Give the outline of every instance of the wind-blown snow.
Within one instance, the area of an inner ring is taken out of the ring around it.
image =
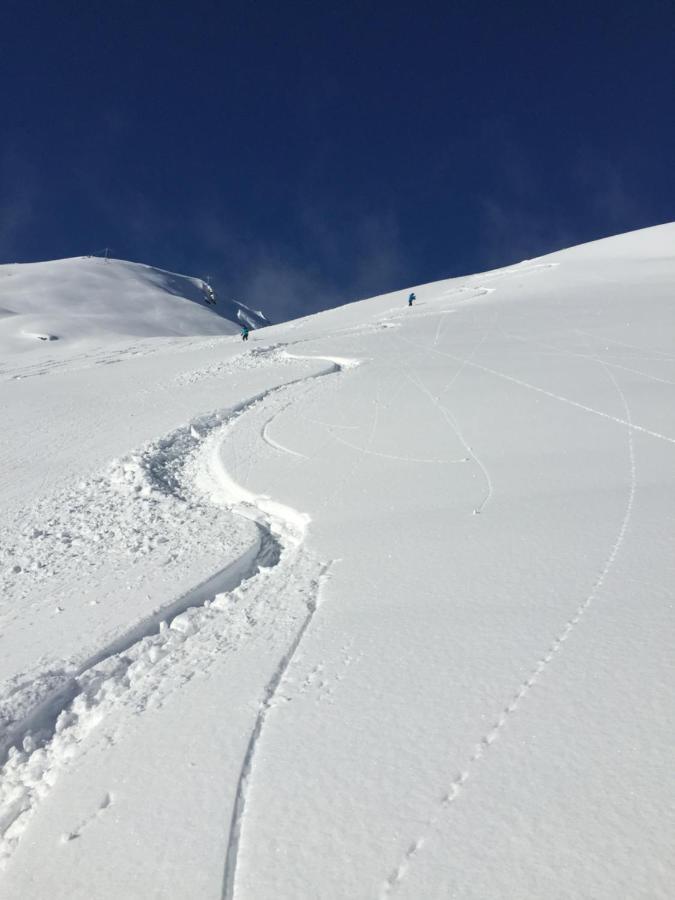
[[[153,331],[125,306],[131,324],[95,329],[89,301],[101,279],[124,279],[167,315],[167,282],[145,284],[131,264],[78,260],[49,264],[81,306],[53,313],[76,346],[35,340],[24,354],[29,318],[51,335],[44,297],[55,297],[54,271],[17,267],[12,297],[2,294],[2,405],[0,671],[0,894],[5,898],[463,898],[668,898],[675,883],[672,666],[675,467],[675,224],[586,245],[479,275],[415,287],[416,304],[407,308],[408,289],[253,333],[249,343],[202,330],[204,320],[235,328],[177,287],[176,330]]]

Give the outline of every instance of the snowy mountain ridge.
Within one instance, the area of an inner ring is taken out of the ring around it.
[[[8,353],[0,370],[3,433],[0,486],[0,894],[6,899],[111,900],[121,897],[330,900],[460,897],[466,899],[669,897],[675,880],[672,760],[673,732],[672,666],[675,476],[675,223],[580,246],[485,273],[415,287],[416,302],[408,308],[406,289],[253,332],[247,346],[231,335],[101,339],[60,355]]]
[[[7,352],[32,349],[37,341],[76,341],[125,336],[146,337],[235,334],[243,321],[252,329],[270,324],[264,315],[236,302],[216,298],[211,286],[202,279],[181,275],[142,264],[107,258],[79,257],[48,262],[0,266],[0,350]]]

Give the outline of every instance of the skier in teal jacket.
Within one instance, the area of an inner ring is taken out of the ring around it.
[[[412,308],[413,302],[416,298],[415,292],[411,292],[408,299],[408,306]]]

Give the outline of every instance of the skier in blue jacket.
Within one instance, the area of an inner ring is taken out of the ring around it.
[[[413,302],[416,298],[415,292],[411,292],[408,299],[408,306],[412,308]]]
[[[249,333],[249,329],[248,326],[244,325],[241,330],[241,334],[243,342],[248,340]]]

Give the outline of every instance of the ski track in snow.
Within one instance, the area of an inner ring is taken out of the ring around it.
[[[531,390],[595,415],[636,431],[675,445],[675,438],[655,431],[618,416],[615,416],[564,396],[492,368],[438,349],[431,346],[431,351],[435,353],[472,367],[525,388]]]
[[[270,436],[269,430],[272,423],[288,409],[293,405],[294,401],[291,399],[269,417],[262,427],[260,434],[263,441],[274,449],[289,455],[305,460],[310,458],[305,454],[287,447]]]
[[[599,357],[595,354],[591,352],[586,354],[561,348],[551,343],[540,340],[533,340],[518,334],[502,331],[501,333],[506,337],[527,344],[534,346],[541,346],[555,351],[557,355],[561,355],[579,358],[595,362],[602,362],[605,366],[635,374],[656,382],[675,386],[675,381],[667,379],[630,367],[617,363],[613,363]]]
[[[46,375],[83,369],[89,369],[96,365],[112,364],[136,357],[140,355],[149,355],[153,352],[151,348],[142,348],[133,346],[117,350],[102,350],[68,356],[62,360],[54,359],[48,359],[22,366],[0,368],[0,377],[4,380],[19,380]]]
[[[319,605],[321,584],[326,578],[331,564],[324,564],[318,576],[313,593],[313,600],[307,604],[307,613],[287,650],[267,684],[249,740],[239,774],[226,852],[221,895],[224,900],[230,900],[234,897],[239,847],[244,826],[249,787],[251,782],[257,750],[268,714],[272,708],[279,688],[298,651],[303,638],[309,627]],[[332,363],[333,367],[327,374],[358,366],[360,361],[331,356],[299,356],[293,358],[325,360]],[[288,407],[288,403],[279,413]]]
[[[560,263],[555,262],[539,263],[528,261],[524,261],[515,265],[474,276],[479,277],[481,281],[498,279],[510,275],[520,275],[527,274],[544,269],[555,269],[559,267]]]
[[[444,318],[441,316],[439,316],[436,331],[434,336],[433,345],[435,347],[438,345],[440,338],[442,330],[442,326],[444,322]]]
[[[258,524],[259,541],[236,561],[99,651],[75,672],[60,680],[59,686],[14,724],[6,739],[7,759],[0,772],[0,868],[5,866],[29,824],[33,812],[57,780],[59,771],[83,750],[80,745],[121,701],[133,695],[136,707],[142,710],[182,657],[189,657],[191,646],[215,619],[225,618],[218,629],[233,623],[238,626],[230,642],[236,647],[255,620],[250,608],[265,602],[276,569],[291,588],[307,519],[293,510],[240,488],[225,472],[215,467],[216,490],[211,492],[211,500]],[[330,368],[268,389],[235,406],[199,418],[113,467],[145,495],[160,494],[203,503],[196,486],[206,495],[212,487],[198,466],[201,456],[219,442],[242,415],[271,396],[294,386],[359,364],[354,360],[298,356],[330,362]],[[234,885],[237,850],[245,809],[246,793],[257,744],[275,692],[316,611],[321,580],[328,568],[322,565],[318,577],[312,574],[319,564],[306,558],[298,569],[299,591],[307,611],[266,689],[242,767],[227,853],[224,885]],[[192,665],[182,677],[187,681],[195,673]],[[65,840],[78,837],[86,822]],[[250,593],[253,602],[242,603]]]
[[[232,900],[234,894],[238,855],[246,809],[248,791],[252,776],[256,752],[268,714],[272,708],[279,688],[296,655],[305,634],[311,623],[320,602],[320,593],[321,583],[327,576],[330,565],[325,565],[315,586],[315,600],[309,603],[307,613],[292,642],[266,686],[249,740],[237,782],[237,788],[225,858],[225,865],[221,893],[223,900]]]
[[[259,525],[259,543],[251,551],[95,655],[17,725],[11,741],[24,749],[13,748],[0,774],[0,869],[29,825],[29,817],[57,780],[59,772],[82,750],[77,748],[121,700],[134,691],[142,698],[157,687],[157,680],[147,683],[151,672],[160,670],[159,678],[170,675],[180,654],[189,654],[191,644],[214,619],[221,630],[237,614],[253,627],[250,610],[239,601],[259,585],[259,596],[302,580],[300,594],[304,608],[290,642],[265,686],[239,773],[226,853],[221,893],[223,900],[234,900],[239,848],[246,825],[246,808],[258,750],[268,716],[321,601],[321,589],[331,566],[303,555],[302,543],[307,519],[291,509],[240,488],[226,472],[215,472],[221,504]],[[460,364],[449,382],[437,396],[407,366],[406,379],[432,402],[482,471],[487,492],[473,513],[480,513],[494,496],[490,473],[466,441],[453,414],[440,401],[467,365],[624,426],[627,440],[630,482],[625,510],[615,540],[591,588],[471,752],[463,769],[454,776],[400,859],[380,887],[380,900],[390,897],[405,880],[422,847],[438,834],[446,810],[461,796],[479,764],[531,690],[537,684],[600,593],[620,553],[629,529],[637,486],[634,434],[638,432],[675,444],[675,439],[633,423],[630,407],[612,369],[620,369],[667,383],[674,383],[589,355],[560,351],[601,364],[621,400],[625,418],[614,416],[475,362],[474,357],[487,338],[488,329],[466,359],[438,349],[445,314],[454,310],[414,311],[415,319],[436,315],[438,320],[431,350]],[[239,417],[271,396],[357,364],[354,360],[325,357],[294,356],[276,347],[260,349],[261,355],[273,353],[275,360],[314,359],[329,361],[332,368],[270,388],[237,406],[198,419],[120,465],[123,480],[130,478],[145,489],[186,500],[181,472],[194,469],[206,449],[214,455]],[[332,428],[359,428],[320,423],[333,438],[361,453],[414,462],[457,462],[461,460],[422,460],[379,453],[371,448],[379,424],[379,385],[365,448],[333,435]],[[264,423],[259,436],[275,450],[306,460],[310,458],[275,441],[269,434],[270,424],[294,403],[292,398]],[[61,839],[74,840],[113,804],[114,796],[106,793],[97,810]],[[185,383],[220,375],[240,364],[230,361],[184,375]],[[554,263],[499,270],[480,279],[497,278],[558,266]],[[343,330],[334,334],[364,333],[400,325],[389,322]],[[468,301],[496,289],[467,285],[445,293],[473,292]],[[176,445],[178,452],[168,466],[161,453]],[[410,313],[396,310],[396,319],[405,319]],[[253,463],[251,454],[247,454],[248,473]],[[102,358],[96,365],[116,361]]]
[[[280,345],[275,344],[252,347],[241,353],[226,359],[215,362],[203,368],[182,373],[175,376],[174,380],[177,384],[190,385],[209,378],[221,378],[234,372],[254,369],[272,363],[289,366],[293,366],[293,357],[284,351]]]
[[[486,341],[488,336],[495,326],[499,315],[498,311],[493,320],[486,327],[480,339],[475,345],[469,355],[454,373],[450,380],[436,396],[429,391],[420,378],[414,379],[408,369],[408,376],[436,406],[441,414],[451,426],[473,460],[481,470],[487,486],[487,492],[481,501],[473,510],[474,515],[481,514],[492,498],[494,491],[493,483],[488,469],[472,447],[467,442],[455,417],[445,405],[440,402],[441,396],[450,390],[464,370],[465,366],[470,363]],[[436,347],[436,339],[433,346]]]
[[[285,446],[271,437],[269,434],[269,427],[278,414],[276,414],[265,423],[261,431],[261,437],[263,441],[273,448],[279,451],[305,460],[310,458],[304,454]]]
[[[380,900],[385,900],[393,894],[408,875],[412,863],[422,848],[438,831],[444,813],[462,794],[477,765],[485,756],[489,748],[497,741],[510,718],[519,708],[533,687],[538,683],[601,591],[609,573],[613,567],[623,545],[630,524],[637,486],[637,475],[634,442],[634,429],[631,412],[625,395],[612,372],[601,359],[596,360],[604,369],[615,388],[624,410],[627,440],[629,471],[629,486],[626,507],[617,534],[603,565],[590,591],[554,638],[545,653],[539,658],[527,677],[518,687],[497,716],[491,728],[483,735],[475,746],[464,768],[451,780],[449,788],[442,794],[435,813],[428,818],[419,836],[410,842],[400,861],[381,885],[379,895]]]
[[[495,327],[499,316],[498,311],[492,320],[486,327],[480,339],[475,345],[468,357],[460,361],[461,365],[453,374],[450,380],[436,396],[426,386],[420,377],[411,373],[409,365],[405,364],[407,379],[430,400],[454,432],[472,459],[480,469],[486,484],[486,492],[481,500],[473,510],[474,516],[482,513],[491,500],[494,492],[494,487],[489,471],[472,446],[468,444],[456,419],[449,409],[440,400],[441,396],[452,387],[467,365],[469,365]],[[440,327],[437,326],[432,347],[436,353],[441,353],[436,349],[440,336]],[[398,338],[413,346],[420,346],[401,334]],[[484,294],[495,292],[495,288],[479,288]],[[450,293],[469,289],[461,287]],[[469,460],[463,459],[450,462],[465,462]]]
[[[191,353],[197,347],[209,349],[224,341],[232,342],[233,335],[222,335],[214,337],[181,338],[142,339],[143,344],[126,346],[116,349],[94,347],[85,353],[69,354],[62,359],[49,358],[24,365],[0,367],[0,380],[10,381],[90,369],[96,366],[115,364],[140,357],[152,356],[171,348],[174,353]]]
[[[322,509],[330,509],[338,496],[343,493],[345,485],[353,482],[359,470],[370,453],[378,429],[381,406],[380,396],[381,392],[381,384],[378,377],[376,385],[375,396],[373,400],[373,411],[368,432],[364,446],[359,448],[364,451],[354,455],[352,464],[340,479],[336,479],[335,486],[332,492],[322,499]],[[328,434],[329,440],[335,438],[335,434]],[[320,423],[325,427],[326,423]]]
[[[575,332],[591,338],[604,344],[611,344],[620,347],[638,351],[639,358],[655,360],[654,355],[661,358],[665,362],[675,362],[675,357],[655,348],[651,348],[647,351],[645,347],[639,347],[635,345],[610,338],[580,329],[574,329]]]
[[[463,463],[467,461],[466,458],[450,459],[428,458],[422,458],[397,455],[371,449],[349,441],[337,434],[333,434],[331,426],[324,426],[326,431],[330,434],[333,439],[343,445],[367,455],[371,455],[395,461],[425,464],[439,464],[443,465],[448,464]]]
[[[486,490],[481,500],[472,510],[475,515],[481,514],[492,498],[494,492],[493,483],[489,471],[471,445],[470,446],[466,440],[454,416],[426,386],[420,379],[412,375],[407,366],[406,376],[410,382],[424,394],[438,410],[441,415],[452,429],[469,454],[470,458],[474,461],[481,471],[486,485]]]

